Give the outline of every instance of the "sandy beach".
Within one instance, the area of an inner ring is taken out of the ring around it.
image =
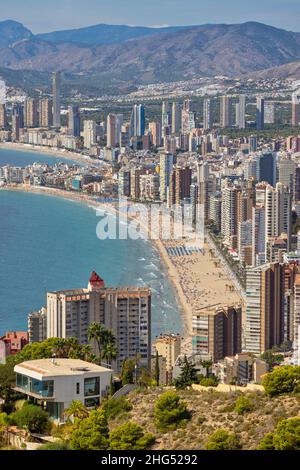
[[[49,147],[37,146],[29,144],[13,143],[6,143],[0,142],[0,149],[16,150],[26,152],[33,152],[45,154],[60,159],[73,160],[71,161],[77,162],[84,165],[91,164],[96,165],[101,163],[99,160],[70,151],[62,149],[53,148]]]
[[[190,244],[184,240],[155,240],[149,239],[157,249],[161,259],[167,270],[168,276],[176,292],[179,305],[182,315],[183,337],[185,338],[184,345],[184,351],[189,352],[190,339],[192,332],[192,317],[199,309],[220,304],[225,305],[241,304],[241,297],[226,274],[218,258],[213,252],[205,240],[202,252],[199,252],[184,256],[169,256],[167,249],[171,247],[176,247],[187,246]],[[92,196],[62,190],[43,187],[36,187],[25,185],[12,185],[0,188],[0,190],[7,190],[27,192],[59,197],[83,203],[96,208],[100,208],[111,214],[118,215],[122,218],[123,214],[119,210],[118,203],[108,203],[96,201]],[[128,217],[129,220],[135,220],[135,217]],[[143,226],[140,228],[148,230],[147,227]]]

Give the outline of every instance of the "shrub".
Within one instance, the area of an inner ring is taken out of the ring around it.
[[[108,439],[109,432],[107,420],[105,411],[101,409],[97,409],[90,412],[89,417],[77,422],[74,429],[71,433],[70,440],[71,449],[78,450],[106,450],[109,444]]]
[[[258,450],[275,450],[274,443],[274,435],[273,433],[269,433],[265,435],[261,440],[258,447]]]
[[[125,412],[128,412],[132,410],[132,405],[129,400],[125,397],[119,397],[121,398],[111,399],[107,400],[103,406],[103,407],[107,414],[107,418],[110,419],[114,419],[121,414]]]
[[[200,385],[208,387],[217,387],[218,383],[218,380],[216,376],[212,375],[213,376],[201,378],[200,383]]]
[[[37,449],[44,451],[44,450],[49,451],[59,451],[70,450],[70,447],[68,443],[64,441],[60,440],[61,441],[50,442],[42,445]]]
[[[48,413],[38,406],[31,404],[24,404],[23,408],[11,414],[9,418],[11,423],[21,428],[26,428],[31,432],[42,433],[46,431],[50,426],[49,417]]]
[[[235,411],[240,415],[242,415],[253,410],[254,406],[252,400],[245,396],[241,396],[237,398],[235,407]]]
[[[207,441],[205,447],[206,450],[237,450],[242,448],[239,438],[236,434],[230,433],[226,430],[220,429],[211,435]]]
[[[109,446],[111,450],[145,450],[155,442],[155,439],[153,435],[149,433],[145,434],[141,426],[140,426],[134,422],[129,422],[114,429],[110,434],[110,446]]]
[[[170,391],[163,394],[159,397],[155,404],[154,415],[156,424],[158,428],[163,431],[171,429],[175,429],[180,426],[186,423],[187,420],[190,419],[190,414],[186,407],[186,403],[181,401],[179,397],[176,393]]]
[[[267,394],[273,396],[289,393],[296,392],[300,390],[300,366],[280,366],[270,373],[266,374],[264,378],[262,383],[264,387]]]
[[[300,450],[300,420],[299,416],[294,418],[286,419],[281,420],[277,426],[276,429],[273,440],[275,449],[278,450]]]

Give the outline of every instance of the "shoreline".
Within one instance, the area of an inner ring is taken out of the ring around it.
[[[178,305],[182,327],[182,332],[181,334],[185,341],[189,340],[192,332],[192,311],[187,302],[186,296],[181,285],[179,273],[178,273],[167,252],[162,240],[153,239],[147,237],[148,241],[155,247],[158,252],[160,260],[165,268],[167,277],[174,289],[178,301]],[[119,207],[114,203],[108,203],[96,201],[93,197],[83,194],[79,194],[54,188],[42,187],[36,187],[24,185],[12,185],[0,187],[0,191],[8,191],[30,193],[62,198],[70,201],[83,203],[88,206],[95,208],[100,207],[104,209],[110,214],[121,218],[125,216],[119,211]],[[128,221],[135,221],[134,217],[128,216]],[[145,230],[148,232],[147,227],[140,227]]]
[[[54,158],[68,160],[83,164],[99,164],[101,161],[98,159],[93,159],[93,158],[64,149],[60,149],[56,148],[40,146],[28,144],[2,142],[0,144],[0,149],[7,150],[13,150],[23,152],[28,152],[44,154]]]

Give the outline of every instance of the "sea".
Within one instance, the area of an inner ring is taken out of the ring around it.
[[[98,240],[95,230],[100,219],[95,210],[84,203],[46,195],[0,190],[0,335],[7,331],[26,330],[28,313],[39,309],[46,304],[46,292],[51,291],[78,288],[87,286],[90,274],[94,270],[104,279],[107,286],[149,286],[152,290],[152,339],[162,333],[182,333],[181,314],[175,291],[169,280],[164,266],[155,247],[148,240]],[[16,166],[24,166],[37,162],[53,164],[60,160],[42,153],[0,149],[0,166],[8,164]]]

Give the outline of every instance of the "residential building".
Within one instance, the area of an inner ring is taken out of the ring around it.
[[[99,406],[104,398],[108,396],[111,379],[113,373],[111,369],[108,369],[95,364],[76,359],[56,359],[42,359],[27,361],[19,364],[14,367],[16,375],[16,385],[14,389],[44,407],[54,421],[62,424],[66,419],[65,410],[69,408],[73,401],[79,401],[89,409]]]
[[[56,129],[61,127],[61,76],[60,72],[56,72],[52,74],[52,81],[53,103],[53,125]]]
[[[47,308],[43,308],[37,312],[33,312],[28,315],[28,325],[29,343],[41,342],[47,339]]]
[[[264,114],[265,105],[265,101],[263,98],[259,97],[257,97],[256,104],[256,126],[257,130],[263,130],[264,128],[265,119]]]
[[[75,105],[73,105],[68,107],[68,134],[75,137],[80,137],[81,129],[80,111],[79,106]]]
[[[222,96],[220,99],[220,127],[225,128],[231,128],[232,126],[232,112],[231,108],[232,106],[232,102],[231,97],[227,96]]]
[[[164,334],[157,338],[153,343],[154,349],[158,352],[159,356],[161,356],[165,359],[166,363],[165,368],[166,366],[166,372],[167,378],[166,383],[170,385],[172,383],[173,375],[173,368],[177,359],[181,353],[181,339],[180,335],[168,334]]]

